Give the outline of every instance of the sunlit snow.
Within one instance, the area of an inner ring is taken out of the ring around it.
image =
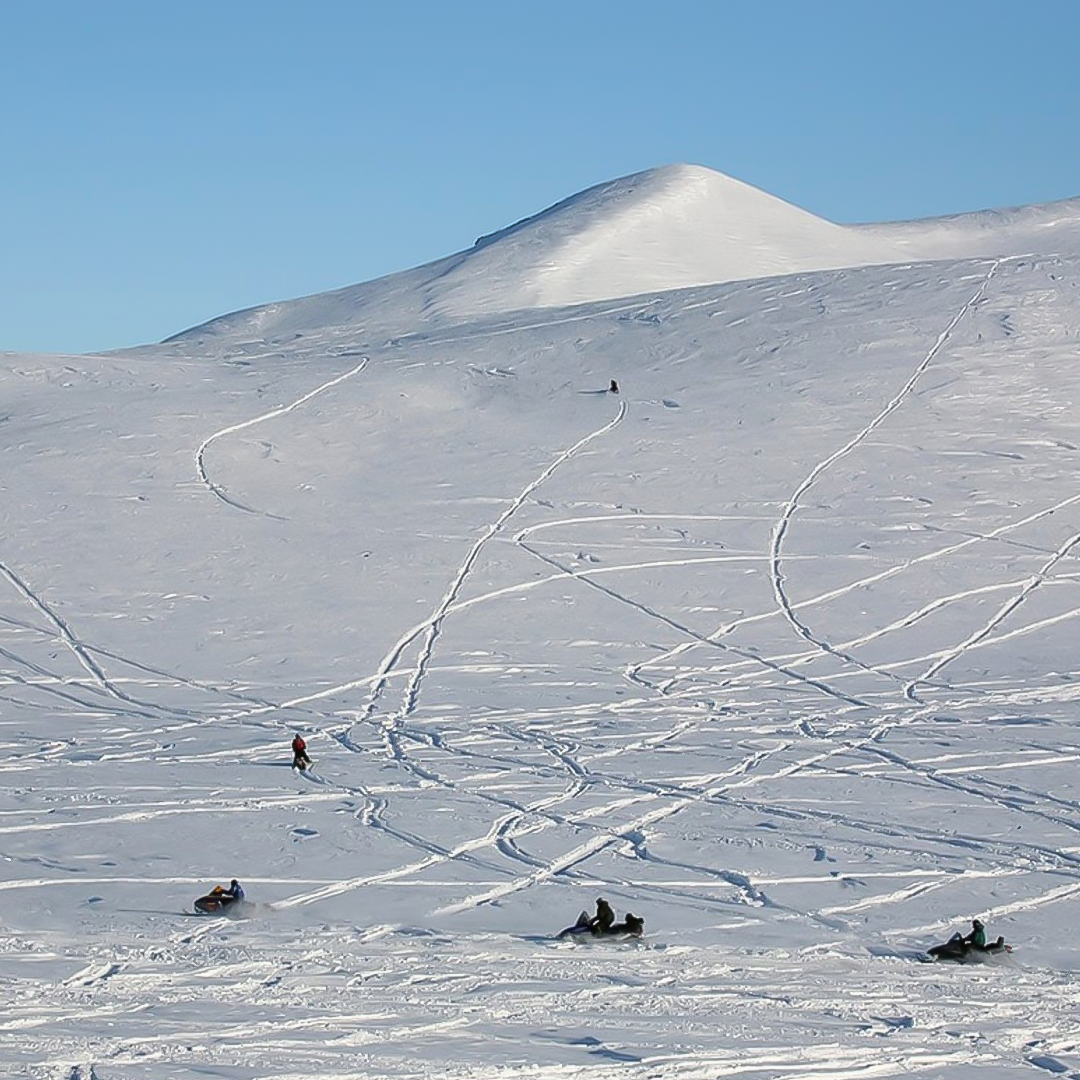
[[[679,166],[604,184],[432,266],[331,293],[226,316],[160,344],[101,356],[1,355],[2,539],[0,546],[0,1075],[62,1080],[597,1077],[671,1080],[1080,1076],[1080,951],[1074,932],[1080,887],[1080,666],[1080,201],[924,223],[838,227],[706,169]],[[977,917],[1016,946],[1001,964],[922,964],[924,950]],[[553,938],[599,895],[647,920],[641,942]],[[186,916],[201,891],[237,876],[256,906],[249,919]],[[316,765],[308,776],[290,770],[289,739],[301,731]]]

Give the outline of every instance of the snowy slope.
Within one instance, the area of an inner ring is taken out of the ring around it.
[[[883,225],[841,227],[716,171],[693,165],[676,165],[647,171],[596,186],[497,233],[478,239],[473,248],[422,267],[364,284],[226,315],[178,336],[195,340],[216,336],[275,339],[338,325],[397,333],[416,324],[435,325],[527,309],[565,306],[719,283],[820,270],[925,260],[1073,251],[1080,242],[1080,198],[1044,206]]]
[[[1078,678],[1080,249],[1061,231],[1056,255],[950,257],[791,274],[555,307],[408,323],[416,290],[379,282],[353,323],[327,298],[282,306],[277,317],[309,320],[298,338],[236,320],[168,343],[101,357],[4,356],[0,365],[0,429],[4,437],[0,622],[0,1075],[76,1080],[409,1077],[807,1078],[1005,1078],[1080,1073],[1075,905],[1080,886]],[[977,915],[1019,947],[1003,965],[952,969],[918,963],[920,951]],[[600,896],[647,919],[642,943],[560,943],[549,936]],[[235,874],[257,906],[247,920],[184,917],[195,895]],[[1043,210],[968,232],[1007,249]],[[305,731],[316,769],[306,778],[289,770],[288,739]],[[476,258],[530,232],[527,224],[479,248]],[[806,241],[796,210],[789,251]]]

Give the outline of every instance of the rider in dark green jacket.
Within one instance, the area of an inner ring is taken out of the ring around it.
[[[986,946],[986,935],[984,925],[977,917],[972,923],[973,930],[963,939],[965,944],[977,949],[984,949]]]

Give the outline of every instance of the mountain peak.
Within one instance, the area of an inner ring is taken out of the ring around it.
[[[874,242],[733,178],[698,165],[679,163],[652,169],[597,185],[477,242],[472,255],[440,282],[439,309],[445,313],[478,313],[503,308],[564,305],[611,297],[678,288],[726,280],[760,277],[865,261],[871,246],[879,251],[887,242]],[[492,289],[493,273],[500,287]]]
[[[837,225],[730,176],[699,165],[678,162],[598,184],[500,230],[479,238],[471,248],[424,266],[370,282],[291,301],[280,302],[221,317],[177,337],[243,334],[264,337],[374,319],[387,325],[412,321],[461,322],[474,317],[533,308],[558,307],[726,282],[867,265],[952,258],[987,257],[1054,249],[1059,242],[1080,243],[1080,200],[1006,212],[985,212],[935,220],[852,226]]]

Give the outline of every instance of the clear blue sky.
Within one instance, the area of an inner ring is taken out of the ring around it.
[[[1080,196],[1080,2],[1076,0],[521,0],[0,0],[0,350],[85,352],[156,340],[226,311],[356,283],[438,258],[596,182],[683,160],[716,169],[840,222],[907,218]]]

